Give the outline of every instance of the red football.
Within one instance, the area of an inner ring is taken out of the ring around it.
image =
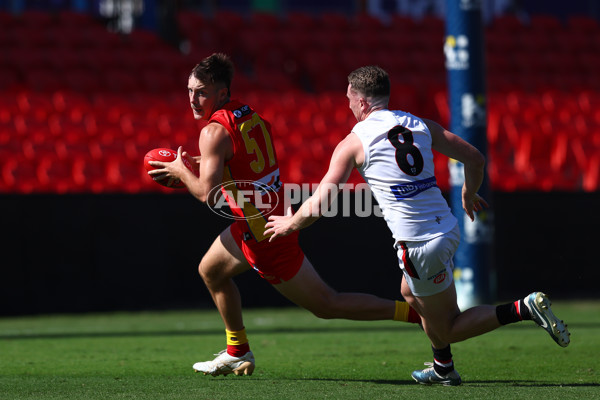
[[[177,157],[177,151],[172,149],[164,148],[157,148],[149,151],[144,157],[144,166],[147,171],[158,169],[149,164],[150,161],[173,162]],[[166,178],[156,182],[163,186],[171,188],[183,188],[186,186],[178,180],[174,180]],[[185,165],[190,171],[195,172],[193,167],[188,160],[184,158],[183,161]]]

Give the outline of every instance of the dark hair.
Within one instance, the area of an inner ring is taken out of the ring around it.
[[[378,66],[367,66],[356,69],[348,75],[348,81],[352,89],[362,94],[367,97],[382,98],[382,97],[389,98],[390,96],[390,81],[388,73]]]
[[[215,53],[210,56],[205,58],[191,70],[193,71],[189,74],[205,84],[214,84],[221,83],[228,89],[228,96],[230,96],[230,88],[234,73],[234,67],[230,57],[222,53]]]

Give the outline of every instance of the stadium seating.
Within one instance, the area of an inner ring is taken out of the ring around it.
[[[0,193],[35,193],[120,192],[159,191],[175,193],[151,182],[141,167],[143,153],[153,147],[175,147],[181,143],[194,154],[200,127],[191,117],[185,90],[187,74],[197,60],[216,50],[230,53],[236,63],[236,76],[232,87],[233,95],[248,101],[273,124],[282,172],[291,183],[318,182],[336,143],[348,133],[354,122],[345,98],[346,76],[351,69],[367,64],[380,64],[390,72],[393,86],[392,106],[450,125],[450,118],[442,47],[444,34],[444,22],[431,16],[419,21],[395,14],[388,26],[367,15],[348,16],[332,13],[316,15],[296,11],[283,17],[262,13],[245,15],[230,11],[218,11],[213,17],[188,11],[177,16],[181,33],[189,42],[189,53],[183,54],[160,39],[156,34],[138,29],[127,37],[106,31],[101,22],[88,15],[65,11],[52,14],[28,10],[18,17],[0,11],[2,53],[0,57]],[[490,182],[495,190],[600,190],[600,26],[596,20],[585,16],[571,16],[564,23],[552,16],[538,15],[525,22],[513,16],[498,17],[486,27],[486,63],[488,70],[488,151]],[[443,190],[448,190],[447,159],[436,154],[438,181]]]

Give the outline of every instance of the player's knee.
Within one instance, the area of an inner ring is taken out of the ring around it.
[[[332,319],[336,318],[336,313],[334,309],[333,309],[327,305],[320,305],[317,307],[312,308],[314,309],[308,310],[310,311],[317,317],[321,319]]]
[[[406,285],[402,285],[401,290],[401,294],[404,299],[410,304],[410,303],[415,301],[415,298],[412,292],[408,286]]]
[[[335,295],[322,295],[317,303],[309,310],[317,317],[321,319],[329,319],[344,318],[343,305],[338,304],[337,299]]]
[[[215,281],[219,279],[219,269],[217,268],[212,267],[206,263],[201,261],[198,267],[198,270],[199,274],[205,283],[209,283]]]
[[[330,319],[339,318],[335,303],[330,296],[323,294],[312,296],[311,300],[308,304],[303,304],[303,307],[314,315],[318,318],[323,319]]]

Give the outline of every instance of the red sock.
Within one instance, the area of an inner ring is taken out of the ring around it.
[[[238,345],[227,345],[227,352],[230,356],[235,357],[240,357],[244,355],[248,352],[250,351],[249,343],[244,343],[246,344]]]
[[[419,314],[411,307],[409,310],[407,321],[411,323],[421,323],[421,319]]]
[[[230,331],[226,329],[227,343],[227,354],[234,357],[240,357],[246,354],[250,350],[248,341],[246,335],[245,329],[238,331]]]

